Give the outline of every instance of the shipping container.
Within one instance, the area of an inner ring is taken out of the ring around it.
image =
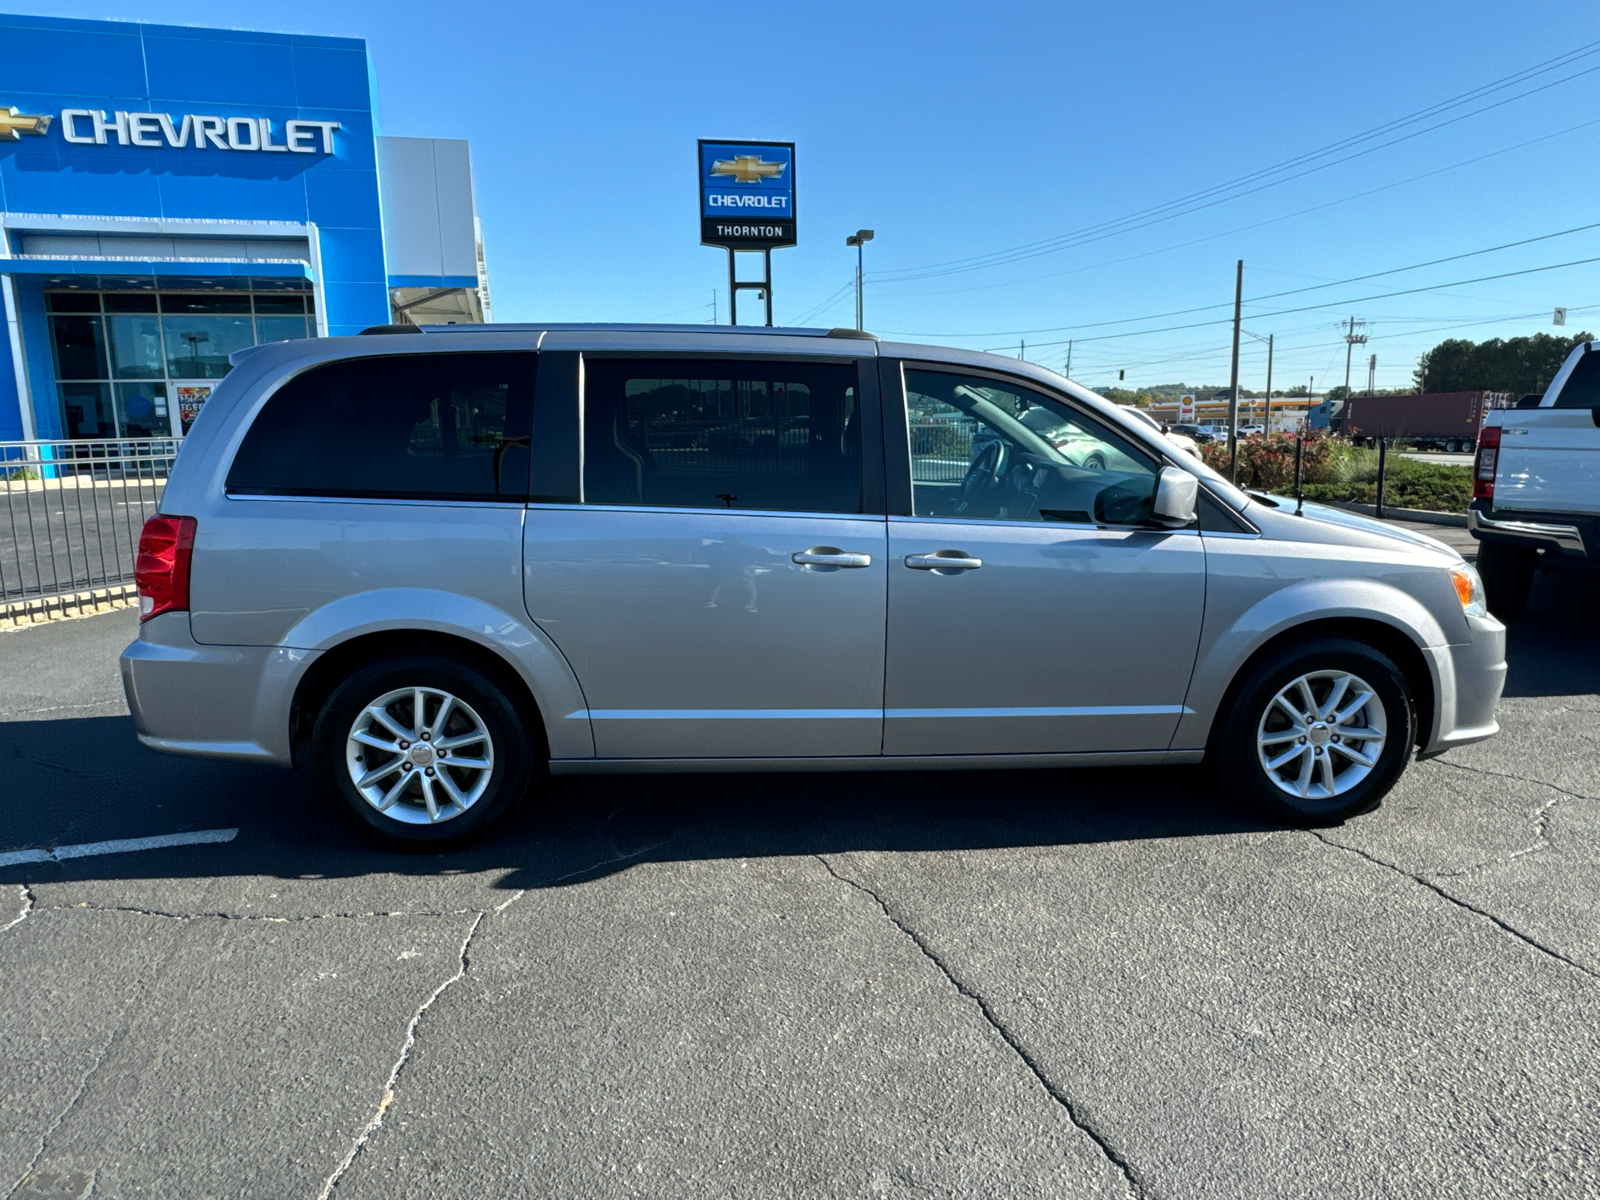
[[[1381,396],[1353,396],[1346,400],[1342,415],[1342,432],[1358,444],[1370,444],[1379,437],[1405,441],[1417,449],[1465,452],[1474,450],[1487,413],[1495,408],[1510,407],[1512,400],[1510,393],[1475,391]]]

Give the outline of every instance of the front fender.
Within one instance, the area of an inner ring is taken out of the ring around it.
[[[595,753],[586,704],[578,680],[561,651],[536,626],[499,608],[467,596],[422,588],[386,588],[342,597],[307,614],[286,633],[279,644],[289,658],[294,651],[324,652],[364,635],[400,630],[417,630],[464,638],[498,655],[514,669],[528,687],[540,709],[552,758],[589,758]],[[317,655],[307,654],[305,666]]]
[[[1432,652],[1449,644],[1446,634],[1436,617],[1412,595],[1380,580],[1355,578],[1326,578],[1298,581],[1262,596],[1231,621],[1225,612],[1216,612],[1209,596],[1199,651],[1185,707],[1192,710],[1181,719],[1172,744],[1173,750],[1204,748],[1226,692],[1243,665],[1267,643],[1301,625],[1332,619],[1357,619],[1381,623],[1401,633],[1417,645],[1428,668],[1435,698],[1449,691],[1440,675],[1441,654]]]

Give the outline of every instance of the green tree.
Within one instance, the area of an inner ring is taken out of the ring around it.
[[[1413,378],[1417,389],[1424,392],[1497,391],[1520,395],[1543,391],[1574,346],[1594,339],[1594,335],[1584,331],[1575,335],[1558,337],[1543,333],[1510,339],[1495,338],[1479,343],[1451,338],[1426,351],[1420,358]]]

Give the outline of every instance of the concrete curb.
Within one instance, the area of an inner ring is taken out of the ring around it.
[[[1464,528],[1468,527],[1465,513],[1460,514],[1402,508],[1386,505],[1383,518]],[[1375,517],[1377,513],[1376,506],[1354,502],[1341,502],[1321,501],[1328,506]]]
[[[54,620],[69,619],[138,604],[137,587],[131,583],[55,596],[0,603],[0,630],[15,630]]]

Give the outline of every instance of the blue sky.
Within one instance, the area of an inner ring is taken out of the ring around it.
[[[1482,282],[1461,282],[1600,256],[1600,228],[1277,300],[1267,295],[1399,268],[1600,222],[1600,51],[1357,147],[1419,135],[1253,193],[1171,210],[980,270],[962,262],[1121,221],[1339,142],[1569,53],[1596,39],[1571,4],[1364,2],[1328,5],[817,3],[783,5],[416,3],[400,0],[245,5],[216,0],[66,0],[8,10],[365,37],[376,65],[384,133],[470,138],[497,319],[704,321],[727,312],[725,253],[698,245],[693,149],[697,136],[796,141],[800,245],[773,254],[777,323],[852,324],[850,231],[869,226],[867,328],[888,335],[1018,353],[1059,370],[1074,337],[1073,376],[1089,384],[1227,381],[1227,326],[1168,327],[1227,318],[1236,258],[1246,263],[1246,329],[1278,337],[1274,384],[1343,382],[1345,354],[1337,321],[1366,318],[1380,386],[1406,385],[1418,353],[1447,335],[1477,339],[1552,330],[1551,308],[1570,307],[1568,331],[1600,327],[1600,262]],[[1241,376],[1246,387],[1263,384],[1265,346],[1246,339]],[[1458,285],[1402,297],[1381,294],[1442,284]]]

